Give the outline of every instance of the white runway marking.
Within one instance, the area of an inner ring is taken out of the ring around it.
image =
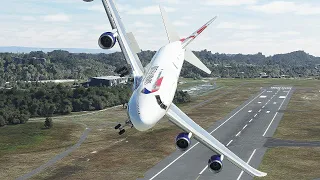
[[[258,102],[258,104],[261,104],[261,102]]]
[[[252,119],[248,122],[252,122],[253,119]]]
[[[266,113],[270,113],[270,111],[266,111]]]
[[[261,108],[265,108],[265,106],[264,106]]]
[[[151,178],[148,180],[152,180],[165,170],[172,165],[172,164],[178,160],[187,153],[191,150],[197,145],[200,143],[198,142],[195,144],[186,151],[179,156],[165,167],[156,174]],[[211,134],[222,126],[226,123],[237,114],[242,110],[256,99],[262,94],[266,91],[265,90],[262,92],[253,99],[240,109],[234,114],[230,117],[224,122],[216,128],[211,132],[209,133]]]
[[[234,140],[230,140],[228,144],[225,146],[229,146],[233,141]]]
[[[209,167],[207,166],[198,174],[200,175]]]
[[[256,114],[253,116],[256,117],[258,115]]]
[[[236,137],[240,135],[241,131],[239,131],[236,135]]]
[[[266,98],[268,96],[260,96],[260,98]]]
[[[250,113],[253,111],[251,110],[247,111]]]
[[[287,97],[285,96],[279,96],[279,99],[285,99]]]
[[[248,164],[250,162],[252,158],[256,151],[256,149],[254,149],[253,153],[252,153],[247,162]],[[244,172],[245,171],[241,171],[241,172],[238,177],[237,180],[240,180],[241,177]]]
[[[277,104],[277,102],[272,103],[275,104]]]
[[[257,112],[261,112],[262,109],[261,109]]]
[[[276,113],[272,120],[268,126],[266,130],[263,135],[264,136],[265,136],[268,130],[273,122],[275,118],[278,113],[277,111]],[[278,109],[279,111],[282,106],[285,100],[285,98]],[[288,95],[290,91],[287,93],[287,97]]]
[[[243,130],[247,127],[247,123],[243,128],[242,130]]]
[[[272,120],[265,131],[263,135],[264,136],[265,136],[267,132],[271,125],[278,113],[279,112],[276,112]]]
[[[266,91],[269,92],[273,92],[271,91]]]

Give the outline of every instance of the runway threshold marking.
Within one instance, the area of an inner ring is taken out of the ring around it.
[[[179,156],[165,167],[156,174],[151,178],[148,180],[152,180],[165,170],[187,153],[197,145],[200,143],[198,142],[195,144],[186,151]],[[236,112],[224,122],[216,128],[211,132],[209,133],[211,134],[222,126],[226,123],[237,114],[242,110],[256,99],[267,90],[264,90],[253,99],[240,109]]]
[[[255,148],[248,160],[247,162],[248,164],[251,160],[256,151],[256,150]],[[238,177],[237,180],[239,180],[244,172],[245,171],[241,171],[241,172]]]
[[[279,112],[276,112],[272,120],[265,131],[263,135],[264,136],[265,136],[267,132],[274,120],[278,113]],[[282,102],[278,109],[279,110],[280,110],[282,106],[286,99],[286,97]],[[289,91],[288,92],[286,96],[287,97],[289,93],[291,90]]]

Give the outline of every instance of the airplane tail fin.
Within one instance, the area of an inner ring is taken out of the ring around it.
[[[216,17],[212,19],[189,37],[185,39],[181,39],[175,30],[173,26],[169,20],[166,12],[162,6],[160,6],[160,9],[163,21],[165,27],[169,42],[181,41],[182,43],[183,48],[184,48],[186,49],[185,54],[185,60],[205,72],[209,74],[211,74],[211,71],[197,58],[191,50],[187,49],[185,47],[192,41],[208,26],[214,21]]]
[[[181,40],[180,39],[180,38],[176,31],[175,31],[173,26],[169,20],[168,16],[166,12],[162,6],[160,4],[159,8],[160,6],[160,10],[161,12],[162,18],[166,31],[169,42],[173,42]]]
[[[205,30],[217,17],[216,15],[214,18],[213,18],[204,25],[199,29],[192,34],[188,37],[184,39],[181,39],[183,48],[185,48],[190,43]]]

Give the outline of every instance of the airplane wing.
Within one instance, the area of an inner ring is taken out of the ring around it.
[[[249,165],[222,144],[209,133],[197,124],[183,112],[175,105],[172,103],[166,115],[169,117],[170,121],[179,127],[187,132],[191,132],[194,136],[194,138],[203,144],[207,147],[215,152],[225,156],[228,160],[238,167],[252,176],[260,176],[258,177],[266,176],[267,174],[263,172],[257,170]]]
[[[139,77],[143,76],[144,72],[144,69],[139,58],[136,53],[132,44],[134,44],[137,42],[130,42],[130,39],[133,39],[128,37],[126,31],[116,7],[115,3],[111,0],[102,0],[103,4],[109,20],[112,28],[116,31],[118,35],[117,38],[119,45],[122,51],[127,62],[131,67],[132,72],[134,77]]]

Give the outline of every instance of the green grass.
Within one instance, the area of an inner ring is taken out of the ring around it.
[[[76,138],[73,138],[71,133],[75,130],[79,130],[79,125],[73,124],[69,124],[54,123],[54,127],[51,129],[44,129],[44,122],[29,122],[24,124],[8,126],[1,128],[0,135],[0,157],[1,157],[8,153],[23,153],[31,151],[43,150],[45,149],[44,145],[51,144],[50,148],[58,148],[62,146],[66,146],[67,144],[61,143],[57,143],[58,141],[62,142],[69,141],[73,142]],[[73,143],[68,143],[69,144]]]

